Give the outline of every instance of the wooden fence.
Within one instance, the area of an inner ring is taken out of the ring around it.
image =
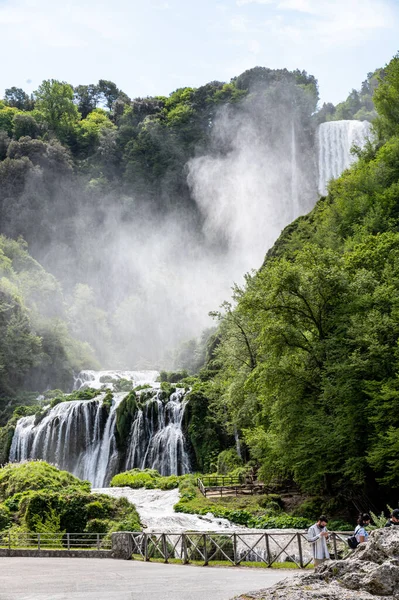
[[[252,532],[215,533],[211,532],[171,533],[131,533],[133,550],[133,556],[148,561],[152,559],[167,563],[172,559],[186,564],[193,563],[207,565],[213,561],[222,561],[234,565],[238,565],[250,562],[263,564],[271,568],[275,563],[289,562],[301,569],[305,568],[312,563],[311,549],[305,532],[291,532],[286,533]],[[344,558],[351,552],[346,541],[348,533],[342,532],[331,532],[329,538],[329,545],[332,556],[337,559]]]
[[[202,494],[206,497],[209,495],[220,495],[221,497],[224,495],[251,495],[263,493],[266,493],[266,489],[263,483],[246,481],[245,479],[240,477],[220,476],[204,476],[201,478],[197,478],[197,485]]]

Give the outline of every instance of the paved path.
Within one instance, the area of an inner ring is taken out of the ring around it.
[[[229,600],[239,594],[270,586],[284,578],[298,572],[264,569],[200,567],[185,565],[170,565],[108,559],[50,558],[32,558],[9,557],[0,559],[0,600]]]

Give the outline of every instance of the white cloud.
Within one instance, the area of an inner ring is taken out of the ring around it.
[[[251,40],[248,44],[248,48],[251,53],[257,55],[259,54],[262,48],[261,45],[258,40]]]
[[[275,0],[236,0],[236,4],[237,6],[241,6],[253,3],[258,4],[273,4]]]
[[[313,12],[311,4],[311,0],[281,0],[278,4],[278,8],[282,9],[291,10],[302,12],[312,13]]]
[[[305,47],[317,41],[320,48],[328,47],[339,44],[351,46],[356,46],[359,42],[366,41],[376,32],[386,29],[391,29],[397,26],[397,20],[393,10],[388,0],[241,0],[236,0],[237,6],[242,6],[255,3],[268,5],[267,19],[262,22],[265,35],[271,33],[283,42],[290,44],[298,43]],[[246,32],[251,30],[250,23],[246,22]],[[259,14],[256,23],[259,29]]]
[[[86,6],[77,0],[71,0],[66,4],[56,3],[51,0],[18,0],[0,6],[0,27],[2,40],[17,40],[26,46],[43,45],[56,48],[63,47],[85,47],[91,42],[90,38],[98,36],[105,40],[121,39],[128,34],[127,25],[121,18],[120,12],[101,1],[97,2],[95,11],[88,3]]]
[[[248,18],[241,15],[234,15],[230,20],[230,25],[232,30],[236,32],[243,33],[245,33],[249,31],[249,26],[250,22]]]

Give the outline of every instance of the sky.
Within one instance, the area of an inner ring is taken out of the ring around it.
[[[179,87],[198,87],[210,81],[226,81],[255,66],[306,70],[318,79],[321,102],[338,102],[344,100],[352,88],[359,89],[368,72],[385,65],[399,50],[399,0],[120,0],[0,0],[0,33],[3,55],[0,77],[0,96],[11,86],[20,87],[31,94],[44,79],[57,79],[74,85],[95,83],[100,79],[111,80],[132,98],[156,95],[168,95]]]

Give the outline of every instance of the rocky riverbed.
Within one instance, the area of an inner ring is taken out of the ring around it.
[[[329,561],[318,567],[315,571],[308,575],[301,575],[289,580],[285,580],[271,588],[239,596],[234,600],[399,600],[399,528],[373,530],[367,543],[360,544],[356,550],[345,560]]]

